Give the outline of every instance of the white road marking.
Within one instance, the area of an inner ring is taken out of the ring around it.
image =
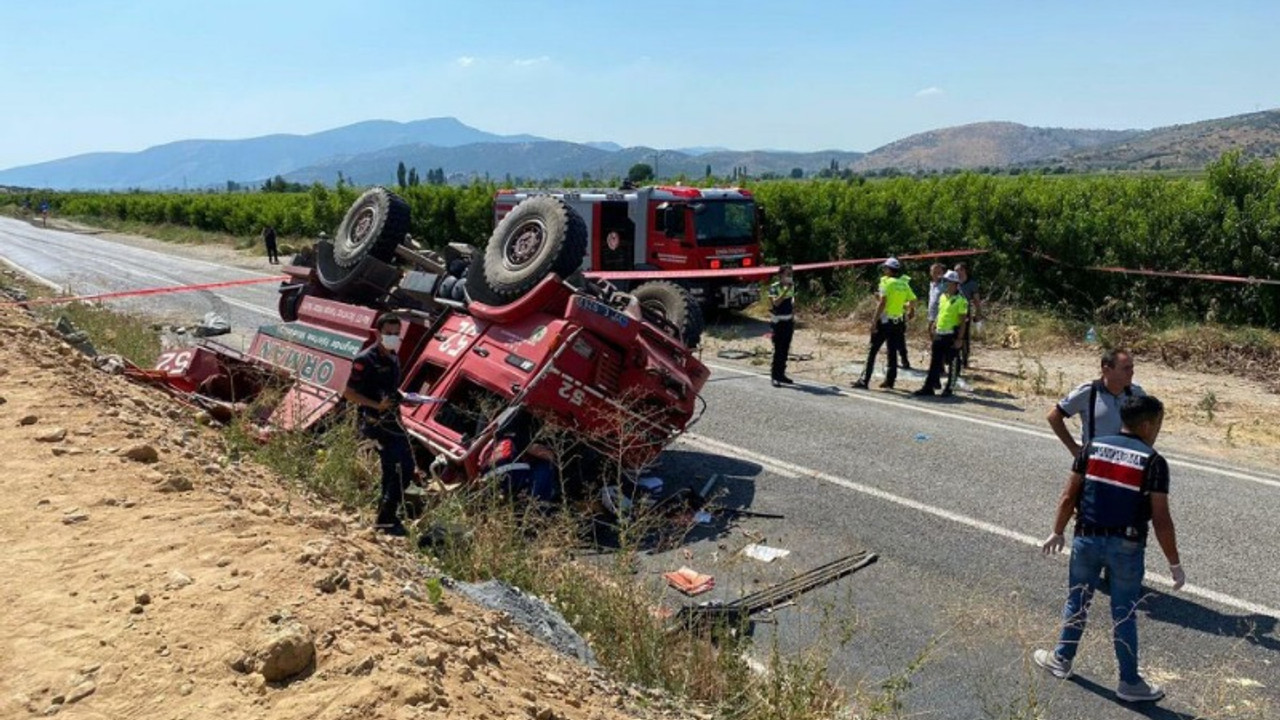
[[[798,465],[701,435],[687,433],[678,441],[706,451],[752,461],[780,476],[793,479],[807,477],[820,480],[878,499],[1039,549],[1044,540],[988,522],[898,495],[861,483]],[[1215,602],[1224,606],[1245,612],[1280,619],[1280,610],[1188,583],[1179,592]],[[1146,577],[1157,583],[1172,588],[1173,579],[1164,574],[1147,572]]]
[[[837,395],[861,401],[874,403],[997,429],[1015,432],[1043,439],[1048,439],[1058,442],[1056,435],[1014,423],[1009,423],[977,417],[950,409],[944,410],[926,406],[919,402],[910,402],[877,396],[873,393],[866,392],[854,393],[828,383],[797,383],[810,387],[834,390]],[[1206,464],[1162,453],[1170,465],[1254,483],[1280,490],[1280,480],[1244,471]],[[711,369],[734,373],[742,376],[763,379],[767,378],[763,373],[710,363],[704,363]]]
[[[63,287],[52,281],[2,256],[0,256],[0,262],[17,272],[55,291],[62,291]]]

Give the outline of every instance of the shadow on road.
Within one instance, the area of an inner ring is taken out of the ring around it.
[[[952,405],[956,406],[977,405],[1018,413],[1025,413],[1024,407],[990,398],[970,394],[965,396],[954,395],[950,397],[936,396],[923,397],[923,398],[912,396],[915,400],[941,405]]]
[[[1276,636],[1278,622],[1276,618],[1258,614],[1233,615],[1226,614],[1176,595],[1168,594],[1155,590],[1148,590],[1138,610],[1154,621],[1172,624],[1216,636],[1235,637],[1262,648],[1275,652],[1280,650],[1280,637]]]
[[[1113,702],[1118,709],[1125,710],[1132,716],[1148,718],[1152,720],[1195,720],[1201,716],[1194,714],[1181,712],[1164,707],[1157,703],[1128,703],[1118,700],[1115,695],[1113,687],[1105,687],[1093,681],[1074,674],[1068,681],[1099,697]]]
[[[776,389],[780,392],[786,390],[796,391],[812,395],[827,396],[835,396],[841,394],[841,390],[837,387],[833,385],[820,385],[804,383],[797,383],[789,386],[785,385]]]

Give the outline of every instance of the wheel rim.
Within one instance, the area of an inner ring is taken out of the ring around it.
[[[351,224],[350,230],[340,239],[335,251],[335,258],[347,262],[355,259],[359,251],[363,247],[371,240],[376,225],[377,213],[375,208],[370,205],[360,209]]]
[[[539,255],[546,241],[546,229],[543,222],[532,220],[524,223],[517,227],[515,231],[508,236],[503,249],[503,261],[508,270],[520,270],[530,265]]]

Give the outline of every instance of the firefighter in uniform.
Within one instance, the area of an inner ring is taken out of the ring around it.
[[[351,373],[342,397],[348,402],[357,406],[359,429],[363,436],[374,441],[378,446],[381,469],[381,492],[375,528],[392,535],[402,536],[407,533],[399,518],[405,490],[414,478],[415,464],[408,437],[399,420],[399,388],[401,380],[401,369],[397,353],[400,346],[401,319],[387,312],[378,318],[376,328],[379,334],[378,342],[354,357]]]
[[[794,331],[794,300],[795,296],[792,269],[791,265],[787,264],[781,266],[776,280],[769,286],[769,296],[771,315],[772,340],[774,349],[771,370],[771,380],[774,387],[793,384],[793,380],[786,375],[786,366]]]

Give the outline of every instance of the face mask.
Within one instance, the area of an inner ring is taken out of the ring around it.
[[[400,346],[401,337],[398,335],[381,334],[381,343],[385,349],[392,352],[396,351]]]

